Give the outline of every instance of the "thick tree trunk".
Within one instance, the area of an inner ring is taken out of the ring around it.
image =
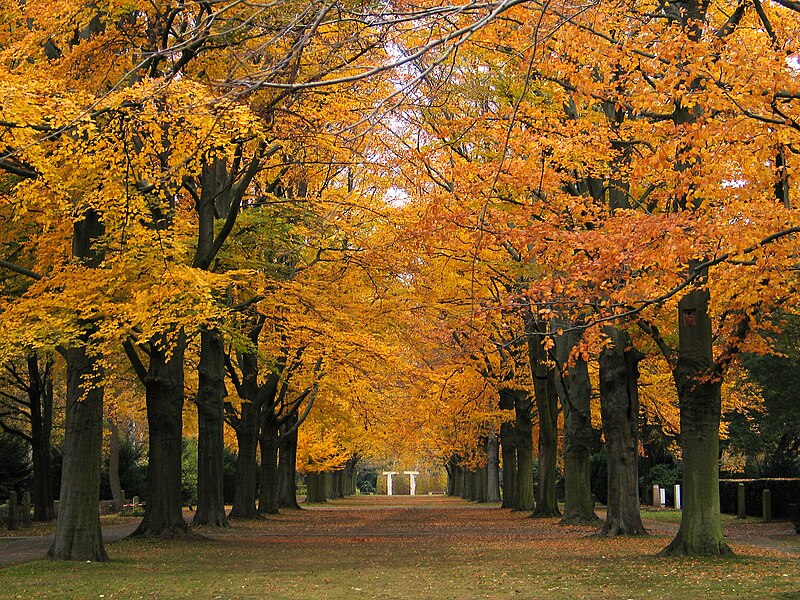
[[[502,457],[502,471],[503,481],[502,508],[513,508],[515,504],[517,469],[517,450],[516,443],[517,433],[512,423],[505,422],[501,424],[500,437]]]
[[[719,432],[721,405],[720,380],[713,375],[712,340],[711,322],[708,313],[709,292],[704,289],[695,289],[688,294],[679,302],[679,353],[677,365],[673,373],[679,396],[683,469],[683,506],[681,524],[675,539],[662,551],[661,555],[726,555],[733,554],[725,540],[720,517],[719,482]]]
[[[241,518],[256,518],[258,514],[256,508],[256,490],[258,473],[256,455],[258,441],[260,409],[252,402],[243,399],[240,420],[235,429],[238,446],[238,451],[235,476],[235,489],[233,506],[229,516]]]
[[[297,500],[296,465],[297,447],[298,437],[297,430],[295,430],[287,435],[282,434],[279,452],[279,491],[278,504],[279,508],[299,509],[301,508]],[[298,416],[294,415],[294,419],[290,419],[282,425],[282,431],[289,431],[294,425]]]
[[[307,492],[306,503],[321,503],[326,502],[326,487],[327,483],[326,472],[307,472],[306,476]]]
[[[499,443],[497,435],[492,431],[487,438],[487,481],[486,502],[500,502],[499,476]]]
[[[535,507],[535,494],[533,461],[532,424],[532,399],[527,391],[519,390],[513,391],[515,402],[515,431],[517,435],[515,443],[517,452],[516,463],[516,487],[514,495],[514,511],[532,511]]]
[[[259,496],[259,512],[267,514],[275,514],[279,513],[278,506],[278,427],[274,419],[269,418],[263,425],[259,441],[261,457]]]
[[[67,397],[64,448],[60,502],[55,538],[47,557],[60,560],[105,561],[108,557],[103,545],[99,515],[100,479],[100,462],[102,453],[103,405],[103,388],[95,380],[101,376],[101,369],[94,357],[89,356],[83,347],[63,351],[67,366]]]
[[[638,388],[638,363],[644,356],[632,347],[630,338],[624,331],[608,326],[604,331],[611,341],[612,346],[603,350],[599,357],[599,374],[602,423],[607,457],[607,478],[608,486],[607,517],[600,535],[607,536],[648,534],[641,521],[640,510],[638,471],[638,419],[639,411]]]
[[[86,324],[86,335],[82,336],[81,346],[61,351],[67,363],[67,383],[65,429],[60,502],[55,537],[47,556],[59,560],[103,561],[108,559],[103,543],[99,517],[100,475],[100,462],[102,454],[103,400],[104,390],[99,381],[103,375],[102,368],[93,356],[87,353],[88,333],[93,326]],[[97,268],[102,260],[102,254],[92,243],[105,232],[99,213],[90,208],[73,226],[72,253],[86,268]]]
[[[217,330],[203,330],[201,334],[201,343],[198,373],[198,391],[196,401],[198,413],[198,505],[191,524],[197,526],[228,527],[228,522],[225,510],[223,491],[224,453],[224,403],[227,392],[225,385],[225,358],[223,338]]]
[[[543,344],[543,339],[539,334],[546,328],[529,317],[525,322],[530,363],[534,379],[534,393],[539,423],[538,462],[538,479],[536,507],[532,517],[540,518],[561,517],[557,502],[556,477],[556,468],[558,437],[557,425],[558,405],[554,374],[548,366],[547,353]]]
[[[31,438],[33,471],[34,503],[34,521],[48,521],[52,519],[54,514],[53,495],[51,476],[51,441],[53,398],[52,375],[52,360],[47,358],[44,368],[40,367],[37,354],[33,352],[27,357],[30,382]]]
[[[488,492],[488,463],[479,468],[476,472],[476,481],[475,500],[480,503],[484,503],[487,502]]]
[[[343,485],[343,492],[346,496],[356,494],[356,469],[360,458],[357,454],[349,459],[345,467]]]
[[[564,416],[563,453],[564,469],[565,497],[564,515],[561,522],[565,524],[599,524],[600,520],[594,511],[594,503],[592,498],[590,474],[590,450],[593,437],[591,422],[591,385],[587,363],[580,355],[571,360],[571,353],[581,337],[578,332],[570,331],[556,338],[556,358],[561,372],[555,376]]]
[[[188,527],[182,515],[182,415],[184,395],[184,356],[186,344],[185,334],[181,330],[173,336],[161,335],[151,343],[149,365],[145,383],[146,402],[149,437],[147,489],[144,518],[132,536],[163,537],[182,537],[188,535]]]
[[[120,466],[120,447],[118,425],[112,420],[108,420],[109,436],[109,455],[108,466],[109,484],[111,489],[112,497],[116,505],[116,512],[121,511],[123,502],[122,491],[119,474]]]

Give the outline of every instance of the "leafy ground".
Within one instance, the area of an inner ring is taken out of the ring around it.
[[[658,533],[648,538],[606,540],[590,536],[592,528],[559,526],[555,520],[535,520],[491,506],[479,506],[444,497],[358,497],[285,513],[259,522],[238,521],[227,531],[210,534],[207,540],[178,542],[126,540],[109,545],[110,564],[35,562],[0,569],[0,597],[5,598],[461,598],[676,598],[711,597],[800,598],[799,550],[779,544],[782,551],[733,542],[737,558],[711,560],[654,558],[654,554],[669,541],[669,533]],[[781,536],[789,537],[790,524],[771,524]]]

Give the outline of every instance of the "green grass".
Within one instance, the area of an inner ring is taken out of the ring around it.
[[[292,511],[258,522],[237,521],[232,528],[210,540],[177,542],[126,540],[108,546],[111,563],[56,563],[41,561],[0,569],[0,598],[455,598],[673,598],[716,597],[790,598],[800,587],[797,558],[738,546],[739,557],[728,559],[655,559],[654,554],[670,540],[665,536],[608,540],[590,537],[590,528],[559,526],[555,520],[529,520],[525,514],[485,509],[448,499],[438,502],[421,497],[419,506],[402,502],[386,506],[386,500],[334,502],[302,511]]]

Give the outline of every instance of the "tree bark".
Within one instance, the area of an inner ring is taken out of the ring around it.
[[[50,521],[54,516],[53,494],[51,475],[51,441],[53,404],[52,359],[46,357],[44,367],[40,365],[37,353],[33,352],[27,357],[30,385],[29,394],[31,417],[31,437],[34,496],[34,521]]]
[[[256,507],[257,464],[256,455],[259,431],[260,407],[250,401],[243,399],[241,409],[240,421],[235,428],[238,445],[238,451],[235,475],[235,489],[233,506],[229,516],[241,518],[256,518],[258,515]]]
[[[290,433],[281,435],[281,444],[279,450],[279,491],[278,504],[279,508],[299,509],[301,508],[297,500],[296,465],[298,434],[296,429]],[[290,431],[298,419],[296,413],[282,425],[282,431]]]
[[[499,443],[497,435],[492,431],[487,438],[487,483],[486,502],[500,502],[499,476]]]
[[[607,456],[607,479],[608,487],[607,516],[600,535],[611,537],[619,535],[647,535],[641,520],[638,475],[638,452],[639,436],[638,363],[644,356],[634,348],[627,333],[614,327],[605,327],[604,332],[612,342],[612,346],[603,350],[599,357],[599,375],[602,424]]]
[[[683,506],[680,528],[674,540],[662,551],[660,555],[728,555],[733,553],[726,542],[721,523],[719,493],[719,432],[721,405],[721,379],[713,373],[712,340],[711,321],[708,314],[709,292],[705,289],[695,289],[682,298],[678,306],[679,330],[679,356],[673,374],[679,396],[683,469]]]
[[[593,437],[591,422],[591,386],[587,362],[579,355],[570,363],[571,355],[581,336],[578,331],[570,331],[562,335],[556,337],[556,357],[558,366],[561,371],[556,377],[556,382],[564,416],[563,453],[564,469],[565,495],[564,515],[561,522],[565,524],[597,524],[601,521],[594,511],[594,503],[592,498],[590,474],[590,450]]]
[[[227,392],[225,385],[225,356],[223,339],[218,330],[201,330],[201,343],[198,373],[198,391],[196,401],[198,413],[198,505],[192,521],[193,526],[227,527],[229,525],[225,511],[223,490],[224,454],[224,403]]]
[[[118,427],[114,420],[109,419],[108,426],[110,435],[108,468],[109,482],[113,499],[116,505],[116,511],[121,512],[123,503],[122,491],[119,474],[120,464],[120,447]]]
[[[259,441],[261,456],[260,484],[259,489],[259,512],[269,514],[275,514],[279,513],[278,504],[278,430],[275,420],[268,417],[263,425]]]
[[[539,335],[544,329],[543,325],[536,322],[531,318],[527,318],[525,322],[530,363],[534,379],[534,393],[539,421],[538,466],[538,480],[536,508],[531,517],[540,518],[561,517],[557,502],[556,477],[556,466],[558,439],[557,423],[558,407],[554,373],[548,368],[547,353],[543,344],[543,338]]]
[[[502,458],[503,491],[501,508],[513,508],[515,505],[515,501],[517,470],[517,453],[516,442],[517,434],[512,423],[505,422],[501,424],[500,434]]]
[[[105,561],[108,557],[103,545],[99,515],[100,479],[100,464],[102,452],[103,404],[103,387],[96,382],[102,371],[95,358],[89,355],[84,346],[62,351],[67,363],[67,401],[60,501],[55,538],[47,554],[48,558],[60,560]]]
[[[536,506],[533,468],[532,419],[532,399],[526,391],[514,389],[515,425],[514,429],[517,435],[515,442],[516,450],[516,486],[514,496],[514,511],[533,511]]]
[[[327,501],[326,494],[326,487],[327,483],[326,472],[307,472],[306,476],[307,492],[306,503],[323,503]]]
[[[108,559],[103,543],[99,517],[100,475],[100,464],[102,452],[103,406],[104,389],[97,381],[104,374],[96,359],[88,353],[89,335],[94,326],[86,322],[85,331],[78,347],[61,350],[67,365],[67,384],[64,450],[59,511],[54,541],[46,555],[50,558],[60,560],[103,561]],[[98,268],[104,255],[93,244],[105,231],[98,212],[90,208],[73,226],[72,255],[88,268]]]
[[[144,518],[132,536],[161,537],[182,537],[188,535],[188,527],[182,515],[182,413],[184,397],[184,356],[187,338],[181,329],[172,336],[162,334],[153,339],[150,345],[150,361],[144,383],[145,387],[149,437],[147,491]]]

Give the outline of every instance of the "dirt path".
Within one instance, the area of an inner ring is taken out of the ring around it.
[[[723,528],[728,542],[737,545],[744,545],[782,553],[791,556],[800,557],[800,535],[795,534],[793,523],[784,521],[768,523],[734,522],[723,523]],[[678,525],[649,519],[642,519],[648,531],[673,535],[677,533]]]
[[[44,558],[54,539],[53,535],[31,537],[12,537],[0,538],[0,567]],[[127,524],[103,527],[103,538],[105,545],[121,539],[134,531],[138,523]]]

